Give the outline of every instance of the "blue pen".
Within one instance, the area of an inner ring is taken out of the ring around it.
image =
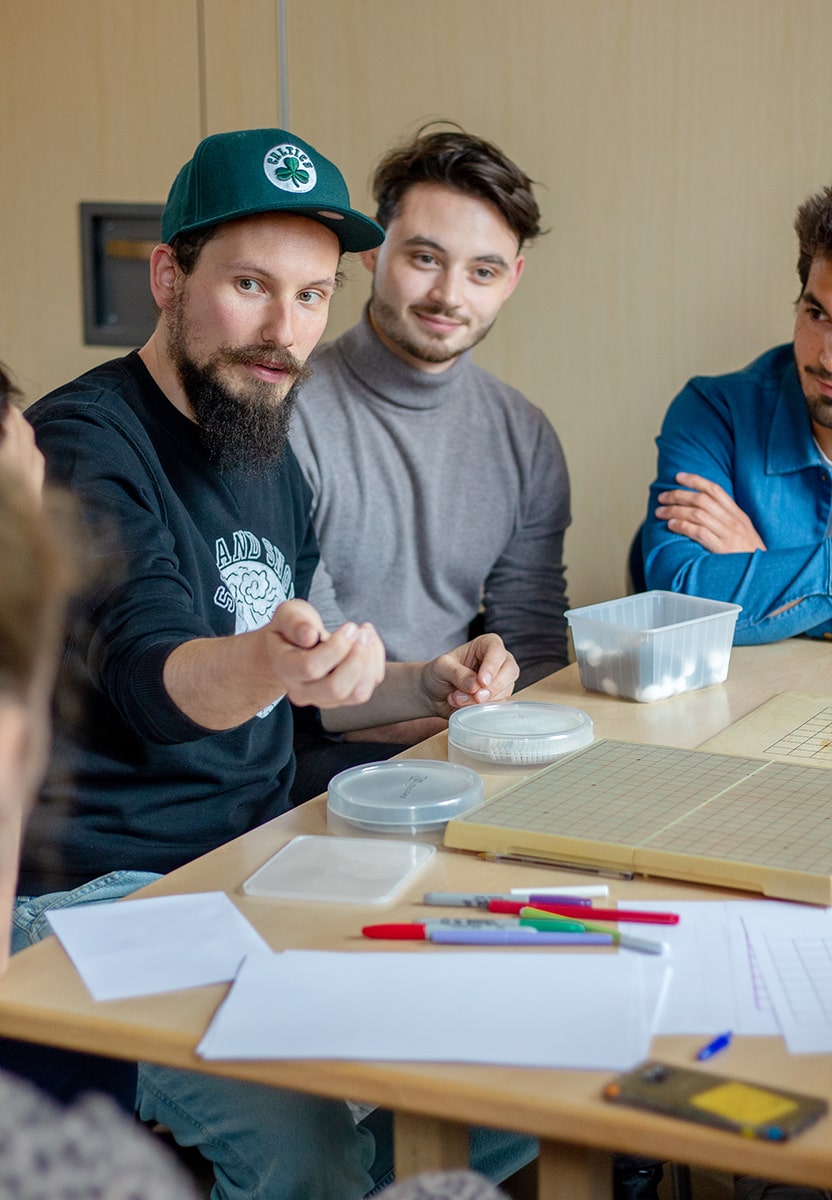
[[[728,1031],[713,1039],[698,1050],[695,1057],[697,1061],[705,1061],[726,1048],[730,1045],[732,1038],[732,1032]]]

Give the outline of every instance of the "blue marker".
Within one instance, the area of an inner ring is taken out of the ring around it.
[[[729,1031],[719,1035],[698,1050],[695,1057],[697,1061],[706,1061],[716,1054],[727,1048],[730,1044],[733,1036],[731,1032]]]

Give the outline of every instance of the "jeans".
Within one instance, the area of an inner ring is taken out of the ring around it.
[[[49,912],[83,904],[112,901],[123,897],[153,882],[161,876],[153,873],[133,871],[115,871],[95,879],[70,891],[56,892],[35,896],[19,896],[12,917],[12,953],[15,953],[39,941],[52,933],[48,918]]]
[[[388,1114],[378,1109],[358,1126],[346,1102],[194,1072],[139,1063],[136,1110],[143,1121],[164,1124],[181,1147],[195,1147],[213,1164],[215,1179],[211,1200],[360,1200],[392,1179],[392,1122]],[[50,934],[47,912],[72,905],[116,900],[159,878],[144,872],[117,871],[94,880],[73,891],[34,897],[20,897],[13,918],[13,952]],[[471,1165],[499,1183],[535,1157],[538,1148],[534,1138],[488,1130],[472,1130]]]

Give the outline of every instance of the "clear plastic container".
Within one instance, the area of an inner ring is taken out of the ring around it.
[[[242,884],[245,894],[259,897],[334,903],[381,904],[390,902],[435,853],[435,847],[410,841],[380,843],[374,839],[351,839],[347,841],[327,836],[299,835],[284,846]]]
[[[508,701],[467,707],[453,712],[449,721],[449,757],[456,762],[488,763],[504,767],[517,766],[527,769],[542,766],[562,755],[581,748],[594,740],[593,723],[588,714],[574,707],[537,702]]]
[[[662,591],[651,591],[565,612],[570,627],[582,685],[588,690],[649,702],[722,682],[727,676],[737,615],[742,610],[739,605]]]
[[[348,769],[333,777],[328,787],[327,824],[330,832],[355,836],[371,834],[389,837],[421,837],[440,842],[447,821],[462,815],[483,802],[483,781],[476,772],[458,764],[412,758],[366,764]]]

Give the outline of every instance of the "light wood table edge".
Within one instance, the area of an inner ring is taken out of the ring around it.
[[[48,990],[34,986],[40,954],[54,955],[54,946],[40,945],[23,952],[12,964],[11,977],[0,983],[0,1033],[117,1057],[142,1058],[172,1066],[336,1097],[378,1103],[396,1112],[396,1153],[401,1156],[402,1175],[430,1164],[459,1165],[472,1100],[477,1103],[477,1123],[534,1134],[541,1138],[540,1199],[600,1200],[610,1195],[610,1157],[616,1150],[666,1159],[669,1144],[676,1162],[828,1188],[832,1183],[832,1160],[828,1150],[830,1118],[787,1145],[769,1145],[688,1123],[596,1102],[611,1072],[581,1072],[576,1091],[581,1094],[591,1082],[592,1097],[583,1102],[552,1097],[544,1112],[524,1100],[521,1087],[507,1070],[505,1095],[499,1099],[482,1097],[475,1067],[444,1073],[440,1088],[426,1066],[422,1084],[419,1069],[409,1064],[327,1063],[327,1082],[309,1086],[309,1064],[302,1061],[205,1063],[194,1054],[198,1039],[190,1032],[165,1029],[163,1046],[157,1029],[146,1035],[138,1024],[127,1030],[115,1004],[90,1013],[61,1014],[61,1027],[57,1029],[46,1000],[42,1014],[24,995],[59,995],[62,981],[80,987],[69,961],[55,979],[50,961]],[[775,646],[734,651],[739,663],[755,664],[736,689],[721,685],[698,694],[693,702],[700,715],[714,706],[723,725],[741,717],[782,689],[832,692],[825,679],[831,672],[818,658],[819,647],[797,642],[792,655]],[[573,666],[521,693],[526,698],[583,706],[593,712],[598,736],[627,737],[627,728],[647,707],[584,694]],[[305,823],[279,818],[256,831],[262,839],[256,861],[239,872],[241,879],[298,832],[321,832],[325,827],[322,799],[311,802]],[[188,873],[186,891],[204,890],[211,875],[211,860],[236,845],[232,843],[182,870]],[[669,1061],[689,1062],[690,1050],[684,1039],[660,1039],[653,1054]],[[679,696],[653,709],[660,731],[673,727],[674,710],[680,718],[688,707]],[[441,734],[407,752],[406,757],[447,758],[447,734]],[[695,737],[686,729],[682,739],[646,736],[641,740],[694,746],[713,734],[709,715]],[[205,1028],[228,988],[201,989]],[[176,879],[177,871],[141,894],[162,894]],[[765,662],[770,674],[761,688],[756,664]],[[15,997],[17,979],[21,979],[21,999]],[[613,725],[604,728],[607,713]]]
[[[116,1015],[120,1002],[102,1005],[94,1015],[77,1014],[57,1029],[49,1010],[5,998],[0,984],[0,1009],[3,1035],[118,1057],[134,1057],[190,1070],[323,1095],[375,1103],[393,1110],[404,1163],[438,1161],[450,1166],[460,1162],[454,1151],[471,1121],[467,1115],[473,1102],[478,1108],[477,1124],[538,1135],[558,1162],[564,1159],[564,1147],[571,1147],[573,1168],[578,1156],[583,1158],[591,1179],[598,1154],[607,1160],[616,1151],[665,1158],[668,1144],[674,1145],[674,1158],[692,1165],[828,1187],[832,1184],[832,1164],[819,1126],[786,1145],[770,1145],[689,1123],[596,1102],[611,1072],[575,1072],[576,1091],[591,1090],[585,1102],[552,1096],[543,1115],[533,1100],[524,1104],[523,1090],[529,1079],[529,1070],[502,1068],[506,1086],[499,1097],[483,1095],[477,1066],[446,1071],[439,1089],[430,1065],[346,1062],[327,1062],[327,1082],[309,1086],[310,1064],[304,1060],[205,1062],[194,1053],[198,1039],[191,1034],[165,1030],[163,1046],[157,1033],[146,1036],[138,1026],[128,1034]],[[685,1065],[690,1051],[677,1048],[677,1039],[660,1039],[654,1045],[655,1056]],[[53,948],[44,943],[21,953],[30,964]],[[197,989],[210,998],[212,1010],[221,1002],[228,988]],[[830,1117],[823,1122],[828,1138]]]

